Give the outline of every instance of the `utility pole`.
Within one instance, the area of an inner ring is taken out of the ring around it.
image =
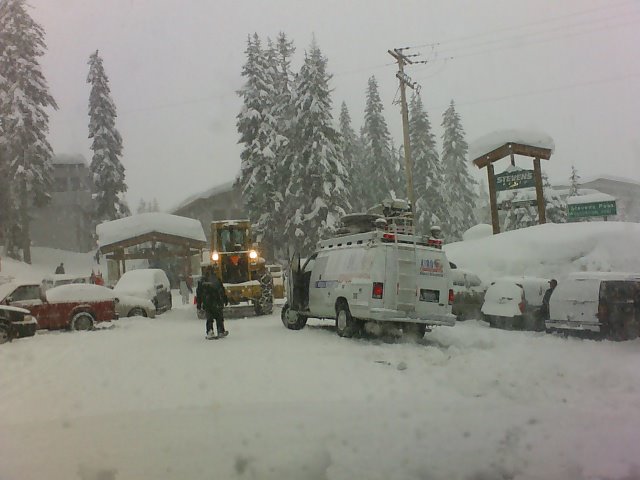
[[[398,71],[395,76],[399,79],[400,86],[401,102],[401,109],[403,125],[404,148],[405,166],[407,186],[407,195],[412,209],[415,213],[413,182],[412,175],[412,163],[409,130],[408,108],[407,105],[405,87],[415,89],[416,83],[411,81],[410,77],[404,73],[404,65],[413,63],[408,57],[402,53],[402,49],[387,50],[389,54],[396,59],[398,66]],[[409,55],[413,57],[418,55]]]

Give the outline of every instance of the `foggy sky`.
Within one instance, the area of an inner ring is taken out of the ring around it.
[[[313,35],[328,60],[328,71],[333,74],[335,121],[342,100],[347,103],[357,131],[362,122],[367,80],[373,74],[378,79],[387,121],[397,145],[402,141],[400,108],[392,103],[397,91],[396,69],[387,50],[394,47],[421,46],[407,53],[420,53],[429,64],[410,67],[406,72],[422,86],[422,98],[439,139],[441,116],[451,99],[455,100],[469,141],[501,128],[531,128],[544,131],[554,138],[557,150],[549,162],[541,162],[553,183],[567,181],[573,163],[583,178],[603,173],[640,181],[640,63],[638,59],[640,8],[639,0],[428,0],[327,0],[323,1],[259,0],[29,0],[32,15],[45,28],[48,51],[40,60],[59,110],[51,113],[49,138],[56,153],[81,153],[89,160],[87,59],[92,52],[99,48],[118,112],[116,124],[123,138],[129,205],[135,211],[140,198],[157,198],[162,209],[169,209],[188,196],[234,178],[240,165],[235,118],[242,104],[235,92],[242,84],[241,72],[247,35],[256,32],[264,39],[284,31],[296,44],[294,67],[297,71]],[[523,159],[516,163],[529,169],[531,162]],[[497,173],[506,166],[506,160],[496,166]],[[474,171],[479,178],[487,173]]]

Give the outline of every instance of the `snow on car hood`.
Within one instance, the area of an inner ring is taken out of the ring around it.
[[[0,310],[8,311],[25,314],[30,314],[30,311],[26,309],[17,307],[2,305],[0,305]]]

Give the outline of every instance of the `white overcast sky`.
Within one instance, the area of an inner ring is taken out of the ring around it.
[[[397,145],[402,141],[400,109],[392,103],[398,87],[389,47],[421,46],[412,50],[431,62],[410,68],[407,72],[421,85],[424,102],[439,138],[441,116],[451,99],[455,99],[469,141],[498,129],[515,128],[543,130],[554,138],[557,152],[543,166],[554,183],[566,181],[573,163],[583,178],[603,173],[640,181],[640,0],[326,0],[322,1],[262,0],[29,0],[32,15],[45,28],[48,51],[40,61],[60,110],[51,113],[50,140],[56,153],[82,153],[90,161],[87,109],[89,87],[86,83],[88,55],[100,49],[118,111],[117,126],[124,140],[123,164],[126,168],[129,204],[135,210],[140,198],[157,198],[162,208],[167,210],[188,196],[234,178],[240,166],[235,119],[241,104],[235,92],[242,84],[241,72],[247,35],[256,31],[263,39],[284,31],[296,44],[295,69],[314,34],[329,63],[335,111],[346,100],[356,129],[361,125],[368,76],[377,76],[389,126]],[[523,157],[519,164],[530,167]]]

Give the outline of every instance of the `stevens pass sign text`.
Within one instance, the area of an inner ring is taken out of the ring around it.
[[[534,173],[533,170],[516,170],[509,172],[505,172],[495,175],[496,189],[498,191],[510,190],[524,188],[535,187]]]

